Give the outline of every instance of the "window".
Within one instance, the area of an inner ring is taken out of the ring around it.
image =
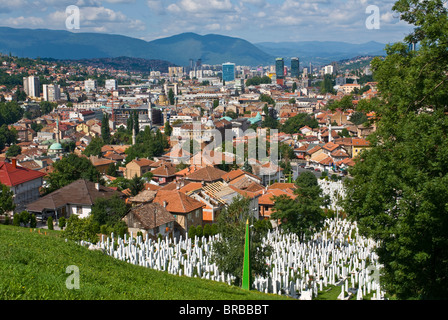
[[[82,206],[77,206],[76,208],[76,212],[78,215],[82,214]]]

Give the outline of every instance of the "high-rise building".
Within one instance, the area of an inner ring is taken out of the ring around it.
[[[291,58],[291,77],[299,78],[299,58],[295,57]]]
[[[278,58],[277,57],[275,66],[276,80],[277,84],[282,85],[284,84],[284,59],[282,58]]]
[[[25,93],[30,97],[40,97],[40,82],[38,77],[31,76],[29,77],[24,77],[23,80],[23,84]]]
[[[284,59],[282,58],[278,58],[277,57],[275,66],[276,74],[277,79],[283,79],[284,77]]]
[[[44,84],[43,87],[43,95],[44,101],[54,102],[60,100],[60,95],[61,93],[60,86],[56,84]]]
[[[108,91],[117,90],[117,81],[114,79],[109,79],[105,81],[105,89]]]
[[[97,83],[96,80],[92,80],[88,79],[90,80],[85,80],[84,82],[85,90],[86,92],[95,91],[97,87]]]
[[[233,63],[227,62],[229,63],[224,63],[222,66],[222,80],[226,82],[230,82],[235,80],[235,64]]]

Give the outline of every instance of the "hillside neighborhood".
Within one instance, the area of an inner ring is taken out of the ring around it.
[[[68,218],[72,215],[87,217],[97,199],[117,195],[132,207],[124,219],[129,229],[152,235],[185,236],[190,226],[214,224],[220,211],[237,196],[250,197],[254,218],[269,220],[273,196],[286,195],[294,197],[294,181],[302,171],[310,171],[322,178],[337,180],[347,176],[348,169],[355,164],[356,157],[370,144],[365,138],[375,130],[374,115],[355,111],[358,102],[377,96],[376,83],[369,81],[359,84],[360,77],[350,73],[338,74],[335,66],[306,69],[300,74],[278,73],[278,66],[257,69],[237,65],[230,76],[216,71],[216,66],[201,65],[199,60],[189,68],[170,67],[168,73],[152,71],[144,77],[126,71],[67,65],[2,56],[0,69],[3,74],[19,76],[24,81],[16,85],[2,85],[0,93],[5,108],[14,105],[20,115],[11,123],[5,123],[3,128],[14,135],[14,139],[2,145],[0,160],[0,182],[10,188],[14,195],[15,212],[28,211],[44,224],[51,216],[56,228],[61,217]],[[57,189],[51,185],[50,177],[58,175],[57,163],[69,155],[87,159],[97,172],[94,179],[77,179]],[[275,159],[247,159],[247,149],[259,137],[277,144],[279,151]],[[316,79],[331,79],[339,84],[326,93],[316,85]],[[132,194],[125,182],[134,178],[142,180],[137,194]],[[157,147],[147,151],[147,138],[159,140]],[[237,158],[236,151],[241,145],[245,145],[245,159]],[[223,137],[221,146],[215,135]]]

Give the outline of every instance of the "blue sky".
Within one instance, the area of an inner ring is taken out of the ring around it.
[[[204,34],[214,33],[242,38],[252,42],[307,41],[343,41],[353,43],[361,43],[372,41],[387,43],[401,40],[413,29],[398,18],[398,14],[391,11],[395,0],[40,0],[0,0],[0,26],[7,26],[17,28],[41,28],[66,30],[66,6],[75,5],[80,8],[80,28],[77,32],[99,32],[125,35],[146,40],[152,40],[185,32]],[[370,4],[379,7],[380,20],[380,29],[367,29],[365,21],[372,13],[366,13],[366,9]]]

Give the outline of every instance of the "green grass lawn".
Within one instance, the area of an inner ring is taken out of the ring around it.
[[[40,232],[28,228],[0,225],[0,300],[41,300],[45,299],[56,300],[122,300],[126,299],[139,300],[252,300],[275,299],[288,299],[287,297],[253,291],[246,291],[241,288],[209,280],[177,276],[143,267],[133,265],[110,257],[100,251],[91,251],[72,242],[67,242],[58,236],[59,232],[40,229]],[[66,288],[66,281],[71,274],[66,272],[67,267],[73,265],[79,267],[80,281],[80,288],[71,290]]]

